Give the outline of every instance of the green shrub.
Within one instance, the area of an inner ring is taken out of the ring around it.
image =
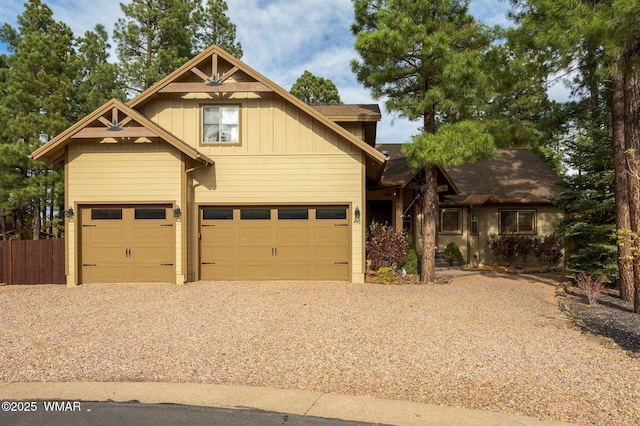
[[[465,261],[463,256],[460,250],[458,245],[454,242],[452,241],[453,242],[449,242],[445,249],[445,260],[450,261],[455,260],[459,260],[461,264],[465,264]]]
[[[406,263],[407,253],[408,244],[406,236],[401,233],[397,233],[392,227],[375,222],[373,222],[369,227],[367,234],[367,243],[366,247],[367,255],[367,259],[371,261],[370,269],[377,270],[383,267],[396,268]]]
[[[396,274],[393,268],[389,267],[382,267],[377,270],[376,275],[377,278],[382,280],[387,283],[396,281]]]
[[[407,253],[407,259],[403,267],[407,274],[419,274],[419,260],[418,253],[416,247],[412,244],[410,244]]]

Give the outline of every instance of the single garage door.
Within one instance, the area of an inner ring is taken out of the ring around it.
[[[80,209],[81,281],[85,283],[152,282],[175,282],[175,220],[172,215],[171,206],[165,205],[154,206],[141,205],[137,206],[85,206]]]
[[[200,278],[204,280],[260,280],[265,279],[288,280],[351,280],[351,230],[349,220],[349,208],[345,206],[252,207],[202,207],[200,213]]]

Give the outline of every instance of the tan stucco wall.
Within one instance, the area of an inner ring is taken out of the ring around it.
[[[467,263],[474,265],[478,262],[482,262],[487,265],[494,264],[495,260],[488,246],[489,235],[499,233],[499,210],[536,210],[536,227],[537,235],[548,235],[554,233],[554,224],[564,216],[564,212],[553,206],[546,204],[505,204],[503,205],[492,205],[479,207],[479,233],[475,235],[470,235],[469,206],[462,206],[463,234],[439,234],[438,249],[443,252],[449,242],[454,241],[459,247]],[[417,212],[416,233],[418,237],[418,249],[421,254],[422,236],[419,227],[421,223],[421,213]],[[530,254],[525,265],[536,265],[537,263],[534,256]]]

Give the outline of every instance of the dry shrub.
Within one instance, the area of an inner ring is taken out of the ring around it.
[[[584,291],[586,295],[590,305],[596,305],[600,294],[605,288],[605,280],[602,276],[597,280],[593,280],[592,276],[588,276],[584,271],[577,274],[575,279],[577,284],[580,289]]]
[[[406,236],[402,233],[397,233],[392,227],[375,222],[373,222],[369,227],[367,234],[367,259],[371,261],[370,269],[376,270],[387,267],[395,269],[404,264],[407,259],[408,242]]]

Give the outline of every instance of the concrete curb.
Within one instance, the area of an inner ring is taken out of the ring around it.
[[[461,425],[501,425],[534,425],[557,426],[570,424],[504,413],[440,406],[411,402],[317,392],[245,386],[174,383],[108,382],[104,383],[90,382],[46,382],[36,383],[14,382],[0,382],[0,401],[58,400],[73,401],[112,401],[117,402],[138,401],[142,403],[168,403],[226,408],[248,408],[308,416],[397,425]]]

